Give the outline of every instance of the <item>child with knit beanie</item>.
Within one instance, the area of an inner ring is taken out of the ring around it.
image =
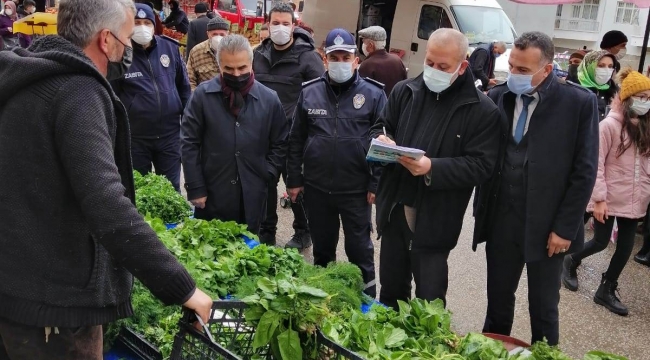
[[[607,116],[600,124],[599,162],[596,182],[587,211],[592,212],[595,219],[594,226],[594,238],[585,244],[583,250],[565,257],[562,279],[564,287],[575,292],[578,288],[577,270],[583,259],[602,251],[607,247],[615,219],[618,224],[619,230],[615,252],[606,271],[602,276],[601,283],[594,297],[596,303],[619,315],[627,316],[628,310],[617,296],[618,280],[633,250],[635,234],[639,219],[644,218],[650,199],[650,120],[648,114],[650,107],[650,79],[630,68],[620,71],[617,77],[620,90],[612,103],[612,108]]]

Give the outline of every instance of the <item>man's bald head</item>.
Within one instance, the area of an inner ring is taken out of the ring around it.
[[[440,28],[432,33],[429,38],[427,45],[427,52],[432,47],[444,47],[449,48],[451,45],[458,54],[458,62],[465,60],[467,56],[469,46],[468,41],[465,35],[457,30],[449,28]]]

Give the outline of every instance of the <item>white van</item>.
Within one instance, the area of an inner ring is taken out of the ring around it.
[[[338,27],[344,28],[356,35],[358,30],[374,25],[384,26],[388,34],[388,47],[390,51],[400,56],[409,70],[409,77],[418,76],[422,71],[428,37],[435,30],[442,27],[458,29],[469,38],[471,52],[477,46],[497,40],[504,41],[511,47],[516,35],[512,24],[496,0],[306,0],[301,19],[315,30],[315,42],[320,46],[331,29]],[[508,52],[498,59],[495,71],[507,71],[507,62]]]

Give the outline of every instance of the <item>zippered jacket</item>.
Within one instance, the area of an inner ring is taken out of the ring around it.
[[[133,138],[149,138],[153,139],[168,136],[174,133],[180,133],[180,121],[185,107],[191,94],[191,90],[185,66],[179,51],[178,43],[171,39],[161,36],[154,36],[153,43],[147,50],[133,41],[134,54],[133,62],[122,79],[115,81],[111,83],[115,92],[120,98],[127,110]]]

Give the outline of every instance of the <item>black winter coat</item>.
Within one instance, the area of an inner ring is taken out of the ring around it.
[[[431,92],[424,83],[422,74],[415,78],[399,82],[390,94],[388,102],[375,126],[371,129],[370,136],[375,138],[383,134],[384,126],[389,137],[395,140],[397,145],[408,146],[415,139],[406,139],[405,134],[411,132],[418,122],[427,121],[444,114],[426,113],[426,101],[446,102],[451,107],[436,129],[428,128],[426,134],[415,134],[429,139],[427,147],[422,148],[431,160],[430,182],[426,185],[424,176],[418,177],[417,198],[419,199],[413,248],[447,251],[455,247],[462,227],[465,212],[475,186],[485,182],[492,173],[497,157],[499,142],[499,111],[489,98],[475,88],[472,75],[467,71],[456,79],[451,88],[439,94]],[[388,220],[394,204],[398,201],[399,164],[390,164],[383,169],[376,200],[377,212],[377,225],[380,235]]]
[[[529,262],[540,260],[547,255],[546,247],[551,231],[572,242],[569,253],[581,249],[584,242],[584,228],[583,217],[595,183],[598,163],[599,129],[595,95],[588,90],[572,83],[565,83],[554,76],[550,76],[538,89],[540,99],[532,115],[527,133],[528,143],[524,168],[526,193],[525,260]],[[509,91],[507,85],[502,84],[489,91],[489,97],[500,107],[500,121],[501,143],[497,167],[491,179],[479,188],[474,236],[474,250],[478,243],[491,241],[493,218],[496,213],[500,183],[500,174],[508,139],[511,133],[516,95]]]
[[[132,315],[130,300],[133,274],[158,297],[166,303],[182,304],[193,294],[194,283],[185,270],[158,239],[155,233],[137,212],[130,153],[130,136],[126,111],[104,77],[82,50],[59,36],[48,36],[36,40],[29,51],[21,49],[0,52],[0,145],[0,214],[3,221],[0,231],[0,316],[30,326],[78,327],[103,324]]]
[[[246,221],[251,232],[257,233],[266,211],[266,204],[268,184],[276,180],[286,161],[288,122],[276,93],[256,81],[245,99],[245,104],[236,119],[224,106],[224,96],[221,86],[221,77],[200,84],[195,90],[185,111],[182,123],[182,160],[188,197],[191,200],[207,196],[206,209],[197,209],[197,218],[237,218],[239,213],[233,214],[240,202],[237,192],[232,191],[232,186],[238,186],[237,181],[241,182],[243,193]]]
[[[273,90],[276,91],[282,103],[287,119],[291,120],[302,88],[302,83],[320,77],[325,71],[322,59],[315,49],[313,40],[307,32],[297,26],[294,31],[294,44],[292,49],[274,65],[271,64],[271,55],[273,44],[270,37],[255,49],[253,65],[256,80]]]
[[[606,90],[600,90],[593,88],[586,88],[591,91],[596,95],[597,101],[598,115],[599,121],[603,121],[606,116],[607,112],[607,106],[609,106],[618,91],[618,88],[613,80],[610,80],[609,83],[610,87]]]
[[[287,188],[296,188],[307,184],[329,194],[346,194],[371,192],[376,193],[381,168],[374,163],[369,164],[365,159],[369,147],[368,136],[370,128],[374,125],[386,103],[386,97],[381,84],[373,80],[362,79],[355,72],[353,83],[337,97],[331,86],[326,72],[321,78],[308,82],[300,95],[294,116],[289,143],[289,154],[287,164]]]
[[[494,43],[489,45],[481,45],[474,50],[470,56],[469,61],[471,69],[475,79],[481,80],[483,90],[488,88],[490,79],[494,78],[494,72],[496,60],[496,57],[493,52],[494,50]]]
[[[191,50],[198,44],[208,39],[207,32],[207,25],[211,18],[207,15],[203,15],[189,22],[189,30],[187,36],[187,42],[184,57],[186,63]]]
[[[168,17],[163,21],[163,25],[168,28],[173,28],[178,31],[184,34],[188,33],[190,23],[188,18],[185,12],[179,9],[174,9],[176,10],[172,10]]]

